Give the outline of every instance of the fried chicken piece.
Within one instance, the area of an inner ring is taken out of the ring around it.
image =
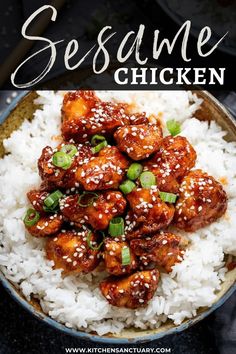
[[[97,97],[93,91],[79,91],[75,92],[70,92],[65,95],[62,110],[62,134],[66,140],[72,139],[77,142],[84,142],[90,140],[91,137],[96,134],[110,135],[120,126],[129,124],[130,115],[127,112],[127,105],[121,103],[103,102]]]
[[[179,185],[182,179],[195,164],[197,155],[194,149],[185,137],[179,136],[174,137],[168,136],[162,140],[161,147],[151,159],[144,164],[144,170],[148,170],[152,172],[156,177],[157,185],[160,190],[166,192],[174,193],[178,193]]]
[[[100,259],[100,251],[92,249],[87,242],[87,238],[90,231],[86,230],[81,232],[71,231],[67,231],[63,233],[60,233],[53,238],[48,240],[46,246],[46,254],[48,259],[54,261],[54,269],[63,269],[63,274],[74,273],[82,273],[80,272],[88,273],[92,271],[96,268],[99,263]],[[92,243],[93,247],[96,248],[99,246],[99,236],[91,232],[90,237],[90,243]]]
[[[162,201],[159,196],[159,192],[156,186],[154,186],[149,189],[143,188],[136,188],[130,193],[126,196],[129,202],[131,210],[128,214],[126,218],[126,237],[129,239],[144,237],[146,235],[154,233],[160,229],[168,226],[171,222],[174,216],[174,212],[175,210],[173,204],[168,204]]]
[[[103,295],[112,306],[122,307],[134,309],[146,306],[149,300],[151,300],[154,295],[158,285],[159,278],[159,274],[158,270],[154,269],[152,270],[140,271],[126,277],[118,278],[111,276],[106,279],[100,283],[100,289]]]
[[[38,238],[42,238],[53,235],[60,231],[61,227],[62,227],[63,221],[62,216],[56,213],[54,214],[47,215],[45,214],[40,216],[40,218],[37,222],[37,223],[32,226],[29,226],[25,225],[29,233],[33,236]]]
[[[113,275],[117,276],[126,274],[130,274],[133,270],[137,269],[137,265],[138,266],[136,257],[133,252],[129,248],[130,258],[130,264],[128,265],[122,265],[122,250],[129,247],[128,243],[125,241],[120,240],[118,241],[110,238],[106,238],[104,242],[104,249],[103,256],[107,272]]]
[[[78,168],[76,172],[76,180],[82,185],[85,190],[89,191],[109,189],[117,189],[119,186],[125,174],[125,170],[129,164],[128,160],[123,156],[115,146],[111,147],[107,147],[101,150],[96,157],[91,159],[88,163]]]
[[[161,144],[162,138],[162,130],[160,126],[152,124],[145,124],[147,125],[141,124],[143,125],[132,125],[118,128],[114,135],[118,147],[120,151],[127,153],[130,158],[137,161],[147,158],[152,154],[158,150]]]
[[[184,250],[183,246],[187,246],[187,242],[183,241],[181,237],[169,232],[162,232],[162,233],[154,235],[153,236],[141,239],[135,239],[131,240],[130,245],[131,248],[136,255],[140,257],[140,261],[147,267],[150,262],[154,262],[159,266],[163,267],[167,272],[171,272],[172,268],[177,262],[181,262],[183,258]]]
[[[80,145],[75,145],[77,149],[77,154],[73,158],[72,165],[66,170],[62,168],[53,165],[52,160],[53,154],[58,151],[60,151],[61,145],[55,150],[48,146],[44,148],[38,162],[39,175],[40,175],[44,183],[46,189],[52,190],[56,187],[64,189],[68,189],[78,187],[78,182],[75,177],[75,173],[78,167],[89,162],[90,158],[93,156],[91,148],[89,145],[84,145],[78,144]]]
[[[44,213],[44,201],[49,194],[48,192],[37,190],[32,190],[27,193],[27,196],[29,200],[33,206],[35,210],[41,213]]]
[[[211,176],[201,170],[193,170],[183,179],[180,190],[180,195],[176,205],[176,210],[174,220],[175,225],[180,229],[187,231],[195,231],[215,221],[223,215],[227,208],[227,196],[221,184],[218,182]]]
[[[60,200],[60,210],[64,217],[78,225],[85,224],[90,224],[94,229],[99,230],[103,230],[107,228],[111,219],[116,216],[123,214],[126,206],[126,201],[121,193],[117,191],[106,191],[108,192],[96,193],[89,193],[85,194],[85,198],[80,199],[80,204],[84,205],[91,204],[87,206],[83,206],[79,205],[79,195],[77,194],[69,196],[64,199]]]

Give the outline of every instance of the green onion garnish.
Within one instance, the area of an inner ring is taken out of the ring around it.
[[[167,128],[171,135],[174,136],[178,135],[181,131],[181,127],[180,122],[179,124],[176,120],[172,119],[174,120],[168,120],[166,123]]]
[[[111,220],[109,224],[108,233],[113,237],[120,236],[124,234],[124,219],[121,217],[116,217]]]
[[[23,220],[25,225],[30,227],[31,226],[35,225],[38,221],[40,218],[40,216],[39,211],[38,213],[35,209],[29,208],[31,209],[28,209],[24,218],[24,220]]]
[[[84,192],[79,196],[78,201],[79,206],[83,207],[87,207],[93,204],[93,202],[97,200],[99,196],[97,193],[93,192]]]
[[[128,194],[129,193],[136,187],[135,183],[129,180],[126,180],[126,181],[122,183],[119,187],[119,188],[124,194]]]
[[[94,154],[99,152],[101,150],[108,145],[107,141],[105,140],[103,141],[97,145],[92,148],[92,153],[94,153]]]
[[[94,146],[98,145],[99,143],[106,140],[106,138],[104,136],[100,135],[94,135],[91,140],[91,145]]]
[[[61,149],[60,151],[65,153],[71,157],[74,157],[76,154],[78,150],[77,149],[75,145],[71,144],[66,144],[68,145],[64,145]]]
[[[130,251],[129,247],[125,246],[122,249],[122,265],[125,266],[130,265],[131,261],[131,258]]]
[[[151,172],[150,171],[147,171],[143,172],[140,176],[140,181],[143,188],[149,188],[154,185],[156,185],[156,179],[155,175]]]
[[[135,180],[139,177],[142,172],[143,168],[141,164],[137,163],[132,163],[129,168],[127,172],[127,177],[131,180]]]
[[[54,154],[52,159],[52,163],[56,166],[66,170],[67,169],[69,169],[72,163],[72,158],[67,154],[65,152],[59,151]]]
[[[96,251],[100,249],[104,242],[105,235],[103,234],[105,233],[102,233],[103,237],[103,239],[100,244],[96,247],[94,247],[91,240],[92,232],[89,230],[86,240],[89,247],[91,249]]]
[[[162,201],[170,203],[175,203],[177,198],[177,195],[176,195],[172,193],[163,192],[159,192],[160,197]]]
[[[47,197],[45,198],[44,203],[44,210],[47,211],[55,211],[55,208],[59,205],[59,201],[63,196],[63,194],[59,191],[61,190],[56,190]]]

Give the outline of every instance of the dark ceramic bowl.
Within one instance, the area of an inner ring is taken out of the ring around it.
[[[128,344],[141,343],[156,340],[168,335],[180,332],[184,330],[203,319],[224,303],[233,293],[236,289],[235,278],[236,280],[236,268],[226,274],[226,278],[222,285],[221,289],[217,294],[217,298],[213,305],[209,308],[201,308],[198,313],[194,318],[184,321],[181,325],[175,326],[170,320],[157,329],[151,330],[142,330],[131,328],[124,330],[118,335],[113,334],[101,336],[91,333],[87,333],[68,328],[44,314],[37,301],[33,299],[29,302],[24,298],[10,281],[8,281],[0,271],[0,281],[12,297],[21,305],[33,315],[45,323],[65,333],[81,339],[85,339],[97,342],[109,344]],[[2,145],[2,140],[10,135],[11,132],[18,128],[25,118],[32,119],[32,115],[35,109],[34,100],[36,96],[35,92],[24,92],[16,98],[0,118],[0,155],[3,156],[4,152]],[[201,109],[194,115],[200,120],[209,120],[214,119],[222,128],[228,132],[226,139],[229,141],[236,141],[236,124],[234,120],[225,108],[211,95],[205,91],[197,91],[198,96],[204,99]]]

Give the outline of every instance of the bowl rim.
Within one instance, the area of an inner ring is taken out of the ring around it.
[[[42,312],[38,310],[24,298],[18,292],[13,284],[8,280],[0,269],[0,282],[11,297],[29,313],[39,320],[43,321],[47,325],[59,331],[71,336],[84,340],[100,343],[109,344],[128,345],[141,343],[145,343],[157,340],[169,335],[179,333],[202,320],[222,305],[236,290],[236,284],[231,285],[224,295],[213,304],[210,308],[199,314],[196,317],[186,320],[178,326],[159,332],[155,333],[147,334],[136,337],[124,337],[106,336],[108,335],[100,336],[93,333],[89,333],[67,327],[63,324],[58,322]],[[23,91],[18,96],[13,99],[11,103],[0,116],[0,125],[7,118],[17,105],[30,91]],[[236,125],[235,121],[231,115],[219,101],[207,91],[203,90],[201,92],[206,95],[226,113],[232,122]]]

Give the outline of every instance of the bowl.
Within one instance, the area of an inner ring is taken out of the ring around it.
[[[0,270],[0,281],[11,296],[22,306],[37,318],[46,324],[65,333],[76,337],[80,339],[90,340],[96,342],[111,344],[126,344],[143,343],[159,339],[165,336],[183,331],[193,325],[202,320],[219,307],[231,296],[236,289],[236,269],[227,272],[225,281],[222,283],[221,290],[217,293],[217,297],[213,305],[209,308],[202,308],[198,311],[196,316],[192,319],[186,320],[178,326],[175,326],[170,320],[163,324],[160,328],[151,330],[141,330],[132,328],[123,330],[120,334],[110,334],[102,336],[92,333],[88,333],[69,328],[61,324],[44,314],[37,300],[32,298],[29,303],[18,290],[10,281],[8,281]],[[2,144],[2,140],[10,135],[12,131],[18,128],[25,118],[32,119],[33,113],[36,108],[34,104],[34,100],[38,95],[34,92],[22,92],[17,98],[13,100],[11,104],[0,118],[0,156],[4,156],[4,149]],[[226,137],[226,141],[236,141],[236,123],[230,114],[212,95],[205,91],[196,91],[195,93],[205,101],[195,115],[200,120],[211,120],[214,116],[214,120],[228,133]]]

